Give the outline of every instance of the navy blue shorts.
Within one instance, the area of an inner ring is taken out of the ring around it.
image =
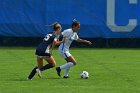
[[[51,57],[51,54],[49,53],[45,53],[45,51],[42,51],[36,50],[35,54],[39,57],[47,57],[47,58]]]

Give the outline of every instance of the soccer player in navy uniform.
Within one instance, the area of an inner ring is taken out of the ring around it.
[[[66,40],[59,41],[59,38],[61,30],[62,29],[60,24],[59,23],[55,23],[50,26],[53,26],[54,31],[51,33],[46,35],[44,39],[43,40],[36,49],[36,53],[35,53],[37,57],[37,62],[38,66],[34,67],[30,74],[29,75],[27,79],[30,80],[32,80],[33,77],[36,73],[37,72],[39,77],[41,77],[41,71],[43,71],[47,69],[49,69],[55,67],[56,64],[53,56],[52,55],[52,50],[55,45],[59,44],[64,42]],[[43,64],[43,60],[45,60],[49,63],[44,66],[43,65]]]

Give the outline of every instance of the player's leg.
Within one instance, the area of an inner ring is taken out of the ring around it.
[[[43,65],[43,58],[41,57],[37,57],[37,63],[39,70]]]
[[[65,69],[73,66],[77,64],[77,63],[74,57],[72,55],[64,59],[68,62],[67,63],[61,66],[60,65],[60,69]]]
[[[39,57],[38,55],[37,60],[38,68],[36,69],[36,73],[37,72],[39,77],[41,78],[42,76],[40,69],[43,67],[43,57]]]
[[[47,64],[41,68],[40,67],[40,71],[45,71],[43,70],[49,69],[55,67],[56,63],[53,56],[48,57],[50,58],[45,58],[45,60],[49,63]]]
[[[68,75],[70,70],[70,66],[69,68],[66,68],[64,73],[64,77],[62,78],[69,78]]]
[[[36,73],[37,72],[39,77],[41,77],[41,73],[39,69],[40,68],[43,66],[43,58],[39,57],[37,57],[37,65],[39,66],[34,67],[30,74],[29,73],[28,79],[31,80],[32,80],[32,79]]]
[[[66,77],[67,79],[70,68],[71,67],[77,64],[77,63],[74,57],[68,52],[67,52],[63,54],[64,57],[67,62],[67,63],[61,66],[56,68],[57,73],[60,77],[61,75],[60,74],[62,69],[65,69],[66,70],[64,75],[64,79]]]
[[[38,66],[34,67],[28,77],[28,80],[32,80],[32,79],[36,73],[37,72],[39,72],[38,67],[42,67],[43,65],[43,59],[38,57],[37,58],[37,62]],[[40,76],[41,78],[41,75]]]
[[[39,68],[37,66],[33,68],[29,75],[27,79],[29,80],[33,80],[32,79],[36,73],[36,69]]]
[[[69,66],[65,68],[64,66],[64,70],[65,69],[64,77],[62,78],[68,78],[68,73],[69,75],[70,68],[77,64],[77,63],[74,57],[72,55],[69,57],[65,58],[66,62],[67,61],[66,65]],[[63,66],[60,66],[61,70],[63,67]]]

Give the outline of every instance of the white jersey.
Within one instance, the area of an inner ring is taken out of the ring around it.
[[[76,32],[72,32],[74,31],[71,29],[67,29],[62,32],[63,38],[63,40],[65,36],[66,37],[66,41],[65,42],[60,44],[59,49],[59,51],[64,52],[69,51],[69,48],[71,44],[73,41],[74,40],[80,39],[79,38]]]

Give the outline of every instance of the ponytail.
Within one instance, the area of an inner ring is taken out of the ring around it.
[[[56,31],[57,29],[61,29],[61,27],[59,26],[55,26],[60,23],[56,22],[47,26],[53,26],[53,30]]]

